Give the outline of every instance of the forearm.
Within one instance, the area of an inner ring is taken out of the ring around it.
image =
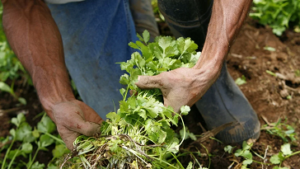
[[[230,45],[233,41],[234,37],[241,27],[242,24],[248,13],[249,7],[251,6],[252,0],[214,0],[212,14],[209,25],[207,35],[201,56],[195,67],[196,68],[202,68],[208,70],[210,70],[212,74],[218,75],[220,71],[225,58],[229,50]]]
[[[15,0],[4,0],[3,5],[4,9],[3,14],[3,23],[5,32],[8,40],[13,50],[32,77],[33,82],[42,104],[46,110],[49,110],[52,105],[59,102],[67,100],[74,99],[74,97],[71,89],[67,72],[64,61],[63,54],[62,41],[57,27],[46,4],[40,0],[25,0],[21,1]],[[50,113],[49,116],[53,116]]]

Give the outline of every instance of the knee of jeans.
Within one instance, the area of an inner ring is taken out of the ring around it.
[[[171,0],[173,1],[165,0],[158,0],[158,4],[160,11],[164,16],[165,20],[170,28],[172,32],[175,37],[189,37],[197,43],[201,52],[205,40],[208,26],[211,14],[212,7],[213,1],[211,0],[194,1],[178,0]]]
[[[153,41],[155,37],[159,35],[158,27],[157,26],[154,15],[151,3],[151,1],[147,0],[129,0],[130,6],[130,8],[135,25],[136,31],[137,33],[142,34],[144,30],[148,30],[150,34],[151,38],[152,42]]]

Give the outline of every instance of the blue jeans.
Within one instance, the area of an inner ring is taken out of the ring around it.
[[[74,82],[83,101],[97,112],[102,118],[106,119],[106,114],[117,109],[122,96],[120,95],[119,90],[122,87],[119,83],[119,78],[124,72],[120,70],[120,66],[116,63],[130,59],[131,54],[133,51],[128,45],[129,42],[137,40],[135,28],[129,6],[128,0],[116,0],[112,1],[96,0],[87,0],[82,2],[70,3],[59,5],[48,5],[51,11],[53,17],[57,24],[63,40],[65,59],[66,66]]]

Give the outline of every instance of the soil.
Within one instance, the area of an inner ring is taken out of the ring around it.
[[[234,79],[245,75],[247,83],[239,86],[257,113],[262,125],[266,124],[266,121],[271,123],[276,122],[280,119],[287,119],[287,123],[295,128],[296,132],[296,137],[298,137],[300,132],[300,81],[296,74],[296,70],[300,70],[300,34],[288,31],[280,38],[275,36],[270,29],[258,25],[249,18],[242,28],[231,48],[227,58],[227,64],[230,73]],[[27,100],[27,106],[21,106],[8,94],[0,93],[0,137],[7,136],[10,128],[13,127],[8,121],[18,113],[25,111],[26,118],[32,126],[35,126],[39,119],[33,120],[36,115],[42,112],[42,108],[39,102],[33,87],[23,86],[21,78],[15,86],[16,93]],[[205,142],[194,146],[191,150],[201,151],[201,158],[197,158],[202,165],[209,166],[209,159],[211,160],[210,169],[224,169],[231,165],[234,161],[240,163],[241,159],[235,159],[223,151],[224,146],[216,141],[210,139]],[[284,143],[282,139],[262,131],[260,138],[254,143],[253,150],[259,154],[263,155],[268,145],[268,156],[272,156],[280,151],[280,146]],[[197,123],[199,122],[195,116],[192,115],[185,120],[189,121],[189,129],[194,133],[198,135],[203,132],[202,127]],[[283,166],[293,169],[300,169],[300,155],[296,155],[284,161]],[[51,159],[51,153],[47,154],[38,154],[38,160],[45,163]],[[163,34],[169,33],[167,26],[163,23],[158,23]],[[258,169],[263,168],[261,164],[254,163],[249,167],[252,169]],[[300,151],[299,143],[295,142],[292,147],[292,151]],[[191,159],[188,155],[179,159],[187,164]],[[269,51],[264,49],[266,46],[275,48],[277,51]],[[276,77],[266,73],[267,70],[278,74]],[[236,163],[230,168],[238,168]],[[254,160],[261,161],[261,159],[255,157]],[[203,146],[208,150],[208,155]],[[291,96],[291,100],[286,98]],[[267,167],[272,169],[272,166]]]

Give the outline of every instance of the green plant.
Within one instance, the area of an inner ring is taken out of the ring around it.
[[[100,137],[89,137],[81,136],[76,139],[74,143],[75,150],[79,153],[77,157],[81,160],[81,167],[90,168],[95,168],[101,166],[111,168],[133,168],[137,167],[158,168],[184,168],[175,155],[187,134],[184,123],[181,117],[183,115],[187,115],[190,110],[189,106],[182,106],[180,114],[174,112],[172,107],[165,107],[162,101],[162,95],[161,91],[157,89],[143,90],[138,88],[135,84],[139,75],[155,75],[181,67],[192,67],[198,59],[200,54],[196,52],[197,46],[190,38],[180,38],[175,40],[170,37],[157,37],[154,42],[148,43],[150,37],[149,32],[145,31],[142,36],[138,36],[140,40],[135,43],[131,42],[129,46],[140,51],[132,54],[131,59],[126,62],[120,62],[121,69],[129,72],[120,77],[120,83],[128,87],[119,90],[124,99],[120,101],[120,108],[115,112],[110,112],[107,116],[108,120],[102,123]],[[177,126],[180,118],[183,126],[182,137],[184,139],[179,139],[171,128],[172,125]],[[134,91],[132,95],[127,99],[128,90]],[[188,137],[193,137],[190,133]],[[71,167],[76,164],[73,163]]]
[[[288,143],[285,144],[281,146],[281,151],[277,154],[273,155],[270,159],[270,162],[273,164],[278,164],[280,165],[273,168],[274,169],[285,169],[285,167],[281,167],[282,162],[288,158],[295,155],[300,154],[300,151],[294,152],[292,152],[291,147],[292,146]]]
[[[5,83],[0,81],[0,91],[8,92],[9,93],[17,100],[21,103],[21,104],[26,105],[26,100],[22,97],[18,97],[15,93],[13,87],[14,87],[14,83],[13,82],[11,86],[10,86]]]
[[[14,87],[14,81],[20,77],[22,77],[28,84],[32,85],[31,79],[30,78],[28,74],[9,46],[9,45],[6,39],[2,25],[0,27],[0,92],[2,91],[10,93],[12,96],[22,104],[26,104],[26,100],[23,98],[16,95],[13,89]],[[2,23],[2,15],[3,7],[1,3],[0,4],[0,23]],[[8,81],[12,81],[10,87]]]
[[[247,167],[247,165],[251,164],[253,162],[253,158],[252,160],[253,156],[251,152],[250,151],[252,146],[253,146],[252,142],[251,144],[248,144],[248,143],[244,141],[242,147],[242,149],[240,149],[236,150],[234,154],[236,157],[240,157],[240,156],[244,158],[246,160],[243,160],[242,165],[243,163],[242,169],[246,169]]]
[[[239,85],[239,86],[247,83],[246,80],[246,78],[243,74],[242,77],[237,78],[235,81],[236,84]]]
[[[254,4],[252,8],[252,12],[250,14],[251,17],[259,21],[259,23],[263,24],[264,25],[268,25],[273,29],[273,33],[279,36],[281,36],[284,31],[288,28],[291,24],[295,26],[295,29],[300,26],[300,14],[299,12],[300,8],[300,4],[299,0],[254,0],[253,2]]]
[[[0,151],[6,150],[5,158],[0,161],[1,169],[19,168],[23,168],[32,169],[30,168],[40,169],[45,168],[44,164],[40,164],[36,159],[37,154],[41,150],[48,151],[47,147],[55,143],[56,147],[60,147],[60,149],[55,148],[53,151],[53,160],[60,158],[63,154],[67,152],[67,149],[61,139],[51,133],[55,131],[56,127],[49,117],[44,115],[41,120],[37,125],[37,127],[33,129],[26,121],[24,114],[20,113],[16,118],[12,118],[11,122],[17,127],[10,130],[10,136],[7,137],[1,142],[7,145]],[[25,157],[25,160],[20,161],[16,161],[18,156],[23,156],[23,160]],[[12,149],[17,146],[19,148]]]
[[[270,134],[280,137],[284,142],[289,142],[290,139],[292,142],[296,141],[295,134],[295,129],[291,126],[287,124],[287,119],[283,122],[282,123],[280,118],[277,122],[273,123],[268,123],[262,126],[261,130],[265,130],[266,131]]]

